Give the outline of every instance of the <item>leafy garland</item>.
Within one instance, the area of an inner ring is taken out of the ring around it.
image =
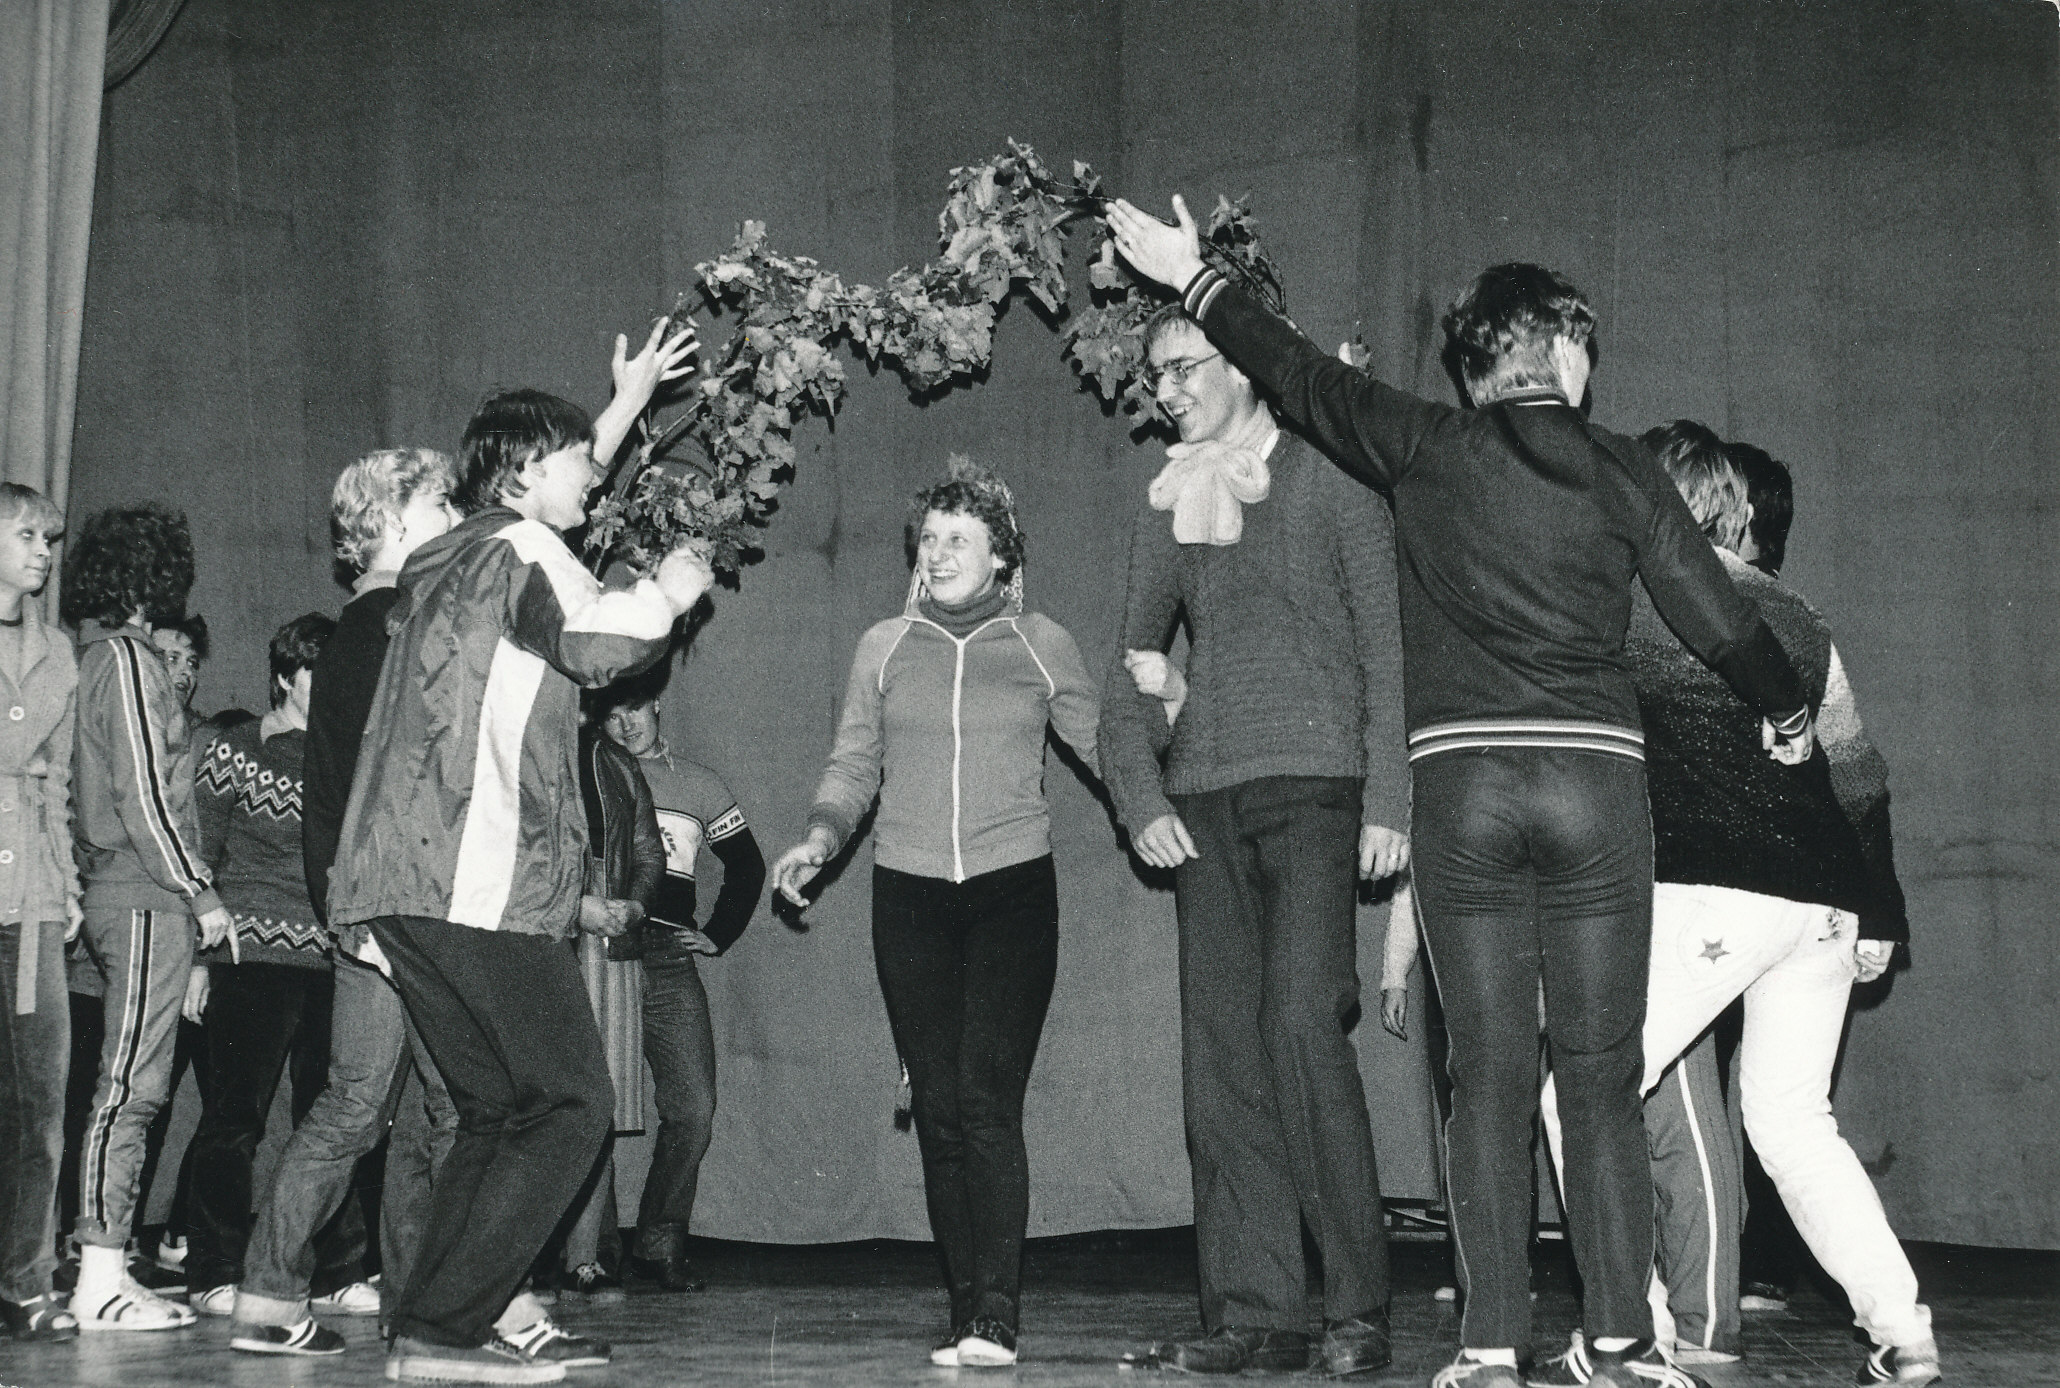
[[[1065,314],[1069,291],[1064,262],[1069,223],[1092,217],[1098,254],[1090,269],[1091,301],[1063,330],[1063,351],[1101,398],[1149,420],[1153,396],[1144,384],[1142,326],[1165,299],[1119,263],[1102,211],[1101,179],[1088,164],[1075,161],[1070,181],[1053,174],[1030,147],[1011,140],[1005,152],[983,163],[953,169],[939,224],[940,255],[919,269],[901,268],[880,288],[845,281],[808,257],[784,255],[770,248],[764,222],[746,221],[730,249],[697,267],[701,294],[714,308],[738,312],[741,327],[692,380],[684,407],[665,424],[644,423],[645,436],[592,511],[586,542],[589,563],[597,569],[614,557],[644,571],[683,540],[702,550],[718,570],[734,572],[754,547],[752,529],[764,526],[795,463],[794,429],[807,414],[834,416],[847,387],[840,342],[900,374],[912,395],[936,393],[978,376],[990,365],[994,322],[1004,300],[1020,287],[1055,318]],[[1205,227],[1203,255],[1284,313],[1280,274],[1263,250],[1246,201],[1220,198]],[[682,320],[694,309],[693,295],[681,294],[668,318]]]

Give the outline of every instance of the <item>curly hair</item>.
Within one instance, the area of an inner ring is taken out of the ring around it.
[[[578,405],[538,390],[525,388],[493,394],[479,406],[465,428],[460,447],[460,478],[453,499],[468,516],[525,491],[518,476],[530,462],[595,439],[592,418]]]
[[[355,569],[363,569],[382,545],[388,524],[398,524],[401,511],[426,487],[438,487],[447,494],[455,489],[458,478],[450,457],[436,450],[418,447],[375,450],[354,462],[341,473],[333,487],[331,521],[334,548],[338,558]]]
[[[1748,492],[1745,479],[1714,432],[1698,422],[1682,419],[1646,431],[1639,439],[1652,449],[1688,504],[1705,536],[1719,547],[1735,552],[1746,529]]]
[[[300,670],[312,668],[337,626],[335,620],[319,612],[308,612],[287,622],[271,638],[268,655],[272,681],[270,687],[271,705],[275,708],[284,703],[289,688]]]
[[[1013,495],[997,475],[965,459],[954,456],[946,479],[916,493],[911,499],[903,537],[910,564],[915,564],[923,521],[931,512],[968,515],[984,523],[994,556],[1003,562],[996,581],[1007,585],[1024,562],[1026,541],[1016,519]]]
[[[1475,385],[1493,385],[1501,389],[1558,384],[1548,356],[1553,339],[1562,336],[1577,344],[1587,344],[1593,337],[1597,321],[1585,296],[1564,278],[1539,265],[1515,262],[1488,267],[1453,303],[1441,321],[1451,350],[1477,402],[1481,396]]]
[[[124,625],[138,610],[154,626],[179,620],[194,579],[194,554],[189,526],[184,514],[148,505],[104,510],[89,519],[63,559],[61,617],[74,626],[89,620],[112,626]]]

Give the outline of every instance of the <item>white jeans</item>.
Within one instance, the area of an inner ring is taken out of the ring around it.
[[[1858,1325],[1882,1345],[1911,1346],[1931,1338],[1930,1311],[1918,1301],[1915,1275],[1891,1229],[1871,1180],[1837,1127],[1830,1104],[1830,1086],[1856,966],[1857,920],[1847,912],[1726,888],[1659,883],[1656,887],[1645,1039],[1644,1091],[1650,1093],[1672,1062],[1742,993],[1746,1006],[1739,1061],[1744,1126],[1809,1251],[1847,1293]],[[1556,1094],[1549,1078],[1541,1101],[1554,1150],[1559,1146]]]

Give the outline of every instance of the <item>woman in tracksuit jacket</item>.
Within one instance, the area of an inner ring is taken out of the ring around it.
[[[1652,849],[1638,704],[1622,655],[1634,581],[1642,580],[1673,629],[1763,717],[1778,760],[1801,761],[1810,751],[1810,715],[1798,677],[1764,621],[1734,589],[1672,483],[1641,444],[1591,426],[1576,407],[1585,390],[1594,317],[1576,290],[1540,267],[1510,264],[1485,271],[1445,320],[1477,409],[1445,407],[1391,388],[1329,355],[1201,261],[1194,221],[1176,198],[1177,226],[1116,202],[1109,213],[1118,248],[1143,272],[1182,292],[1185,311],[1337,463],[1390,498],[1395,514],[1413,800],[1414,889],[1449,1028],[1454,1093],[1448,1159],[1455,1245],[1468,1292],[1459,1359],[1433,1380],[1442,1388],[1511,1384],[1529,1337],[1528,1250],[1532,1220],[1531,1135],[1536,1106],[1536,1002],[1542,977],[1549,1040],[1568,1118],[1566,1193],[1570,1234],[1586,1286],[1584,1318],[1598,1384],[1685,1383],[1656,1347],[1644,1292],[1652,1257],[1652,1196],[1638,1085],[1652,906]]]
[[[895,1039],[908,1071],[932,1229],[947,1264],[953,1330],[931,1355],[938,1364],[976,1366],[1014,1363],[1029,1182],[1022,1127],[1024,1096],[1057,967],[1057,896],[1042,778],[1047,723],[1091,766],[1095,763],[1098,698],[1070,635],[1043,615],[1023,612],[1019,580],[1024,547],[1005,485],[962,463],[947,481],[917,495],[908,527],[918,564],[905,612],[868,630],[857,647],[833,751],[815,795],[808,838],[774,863],[773,881],[790,900],[805,905],[801,888],[844,846],[875,798],[873,913],[875,959]]]

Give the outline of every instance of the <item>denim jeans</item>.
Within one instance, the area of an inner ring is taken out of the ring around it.
[[[896,1044],[908,1069],[930,1224],[945,1265],[954,1326],[983,1316],[1018,1326],[1022,1245],[1028,1218],[1028,1166],[1022,1127],[1024,1096],[1056,975],[1058,914],[1054,865],[1048,855],[954,883],[875,866],[873,905],[874,958]]]
[[[382,1279],[392,1295],[404,1285],[426,1216],[431,1174],[455,1134],[455,1116],[441,1081],[410,1029],[398,993],[376,969],[345,956],[335,961],[327,1083],[290,1137],[260,1209],[247,1254],[237,1309],[238,1318],[288,1325],[301,1318],[317,1271],[316,1236],[347,1201],[357,1163],[393,1124],[382,1204]]]
[[[1355,913],[1363,782],[1352,778],[1277,776],[1172,799],[1200,853],[1174,872],[1179,929],[1184,1101],[1194,1192],[1203,1323],[1303,1331],[1311,1318],[1302,1233],[1305,1223],[1324,1261],[1323,1316],[1342,1320],[1387,1308],[1389,1271],[1376,1162],[1362,1080],[1346,1023],[1358,1002]]]
[[[706,993],[694,958],[690,955],[674,959],[648,957],[644,959],[643,1032],[644,1054],[652,1072],[660,1123],[640,1205],[633,1251],[639,1257],[656,1260],[680,1255],[695,1203],[699,1168],[709,1145],[717,1099],[714,1043]]]
[[[55,1264],[56,1199],[63,1144],[63,1126],[70,1034],[61,923],[15,922],[0,927],[0,1024],[0,1139],[0,1297],[17,1304],[49,1292]],[[16,985],[25,951],[33,955],[34,985],[26,999],[17,998]],[[16,1009],[24,1000],[34,1009],[25,1013]]]
[[[1413,764],[1413,878],[1418,908],[1448,1030],[1452,1104],[1447,1159],[1456,1263],[1467,1295],[1459,1340],[1467,1348],[1528,1348],[1531,1318],[1529,1249],[1533,1224],[1534,1119],[1538,1108],[1538,1000],[1542,982],[1549,1050],[1569,1112],[1564,1189],[1569,1238],[1585,1285],[1583,1320],[1589,1337],[1650,1337],[1654,1326],[1646,1294],[1653,1258],[1653,1190],[1639,1085],[1652,914],[1652,841],[1643,762],[1615,754],[1555,748],[1500,747],[1425,755]]]
[[[191,1247],[186,1266],[189,1285],[198,1291],[241,1281],[252,1225],[254,1159],[282,1073],[289,1073],[290,1109],[297,1129],[324,1088],[329,1065],[333,979],[330,968],[250,961],[212,964],[206,1033],[214,1085],[189,1149],[192,1178],[189,1215]],[[353,1193],[342,1202],[315,1242],[327,1290],[362,1279],[366,1237],[363,1209]]]

